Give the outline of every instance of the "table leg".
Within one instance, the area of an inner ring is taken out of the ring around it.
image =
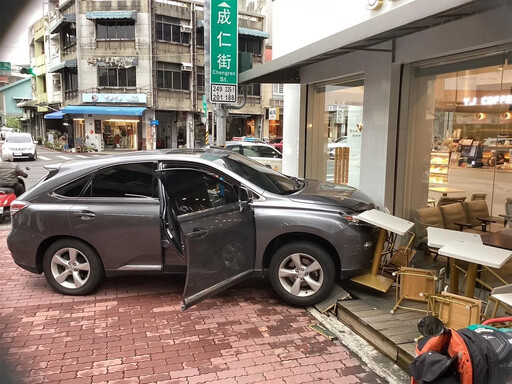
[[[450,292],[456,294],[458,294],[458,269],[456,265],[456,261],[454,258],[450,258],[449,260],[450,274]]]
[[[365,274],[353,277],[351,280],[355,282],[386,293],[389,288],[390,288],[394,281],[395,280],[378,274],[378,270],[380,265],[381,260],[387,233],[386,229],[380,228],[370,272]]]
[[[382,252],[384,248],[385,240],[386,240],[387,232],[385,229],[380,228],[377,242],[372,263],[371,272],[372,277],[377,275],[381,260],[382,256]]]
[[[476,282],[477,268],[477,264],[471,263],[468,264],[467,278],[466,291],[465,296],[468,297],[473,298],[475,289]]]

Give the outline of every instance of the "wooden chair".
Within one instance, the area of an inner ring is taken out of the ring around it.
[[[436,283],[438,279],[435,271],[431,270],[405,267],[401,267],[399,271],[393,273],[396,278],[396,304],[390,313],[394,314],[398,308],[428,312],[428,298],[436,293]],[[418,302],[422,302],[426,304],[425,310],[413,307],[409,307],[401,305],[403,300],[410,300]]]
[[[471,194],[470,201],[481,200],[486,200],[487,193],[477,192],[475,192]]]
[[[472,324],[480,324],[481,316],[482,301],[451,293],[445,292],[441,292],[441,295],[433,295],[428,298],[428,313],[439,318],[445,326],[456,330],[459,329],[464,328]]]
[[[466,196],[458,197],[451,197],[443,196],[438,200],[437,207],[449,204],[457,203],[461,203],[465,201],[466,200]]]
[[[386,252],[390,254],[385,258],[381,264],[381,272],[382,274],[386,273],[391,274],[396,271],[400,269],[400,267],[409,267],[410,263],[416,252],[416,251],[413,247],[415,236],[414,232],[408,232],[409,239],[405,245],[401,245],[396,248],[395,249],[396,235],[393,241],[392,248]]]

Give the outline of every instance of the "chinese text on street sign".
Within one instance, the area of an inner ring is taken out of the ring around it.
[[[237,98],[238,68],[238,12],[237,0],[211,0],[211,17],[210,40],[210,71],[211,87],[210,98],[212,103],[217,103],[236,102]]]

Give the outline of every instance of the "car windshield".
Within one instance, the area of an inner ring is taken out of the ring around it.
[[[7,143],[31,143],[32,141],[31,137],[30,136],[20,135],[21,136],[15,135],[9,135],[6,140]]]
[[[227,155],[216,155],[211,153],[207,153],[202,156],[204,158],[221,165],[241,176],[247,180],[261,188],[273,193],[280,194],[289,194],[298,190],[304,186],[304,183],[296,179],[287,176],[273,170],[259,163],[248,158],[235,153]]]

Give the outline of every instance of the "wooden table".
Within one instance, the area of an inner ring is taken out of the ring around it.
[[[386,292],[394,282],[394,280],[378,274],[378,269],[380,265],[386,237],[388,230],[402,236],[408,232],[414,225],[414,223],[375,209],[366,211],[358,215],[359,220],[366,222],[379,227],[380,229],[370,272],[362,275],[353,277],[351,280],[366,286],[373,288],[382,292]]]
[[[438,253],[449,258],[468,262],[467,281],[467,288],[465,294],[468,297],[473,297],[476,283],[477,267],[479,265],[495,268],[500,268],[507,262],[512,255],[512,251],[481,244],[473,241],[461,240],[454,240],[439,249]],[[458,272],[454,265],[450,264],[450,289],[452,293],[457,293],[458,289],[458,285],[452,285],[452,278]]]
[[[486,233],[485,235],[481,235],[482,240],[483,244],[491,246],[508,250],[512,250],[512,229],[507,229],[502,231]]]
[[[430,191],[442,193],[443,196],[447,196],[450,193],[463,193],[466,191],[460,189],[445,187],[429,187],[429,189]]]

